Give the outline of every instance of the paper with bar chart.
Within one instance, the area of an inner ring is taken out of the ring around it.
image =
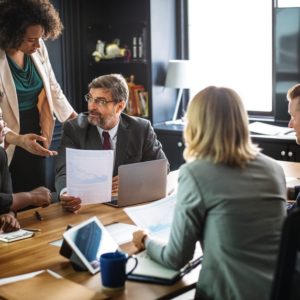
[[[137,226],[147,230],[152,234],[150,235],[157,237],[162,240],[167,241],[169,237],[171,225],[173,217],[176,200],[176,193],[160,200],[151,203],[134,207],[123,208],[124,210]]]
[[[111,200],[111,189],[112,183],[113,163],[114,155],[112,150],[83,150],[66,148],[66,168],[67,172],[66,177],[68,194],[74,196],[80,197],[82,201],[82,204],[97,203],[107,202]]]

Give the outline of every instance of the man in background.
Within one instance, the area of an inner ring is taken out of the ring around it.
[[[62,205],[66,210],[73,212],[81,208],[81,198],[71,196],[67,193],[66,186],[66,148],[84,149],[93,150],[106,150],[110,149],[114,150],[115,161],[113,170],[112,193],[117,193],[118,189],[118,167],[121,165],[166,158],[161,144],[157,139],[156,135],[150,121],[140,118],[127,115],[123,112],[126,106],[128,100],[129,94],[127,83],[123,76],[119,74],[112,74],[108,75],[104,75],[94,79],[88,86],[89,93],[84,97],[88,104],[88,112],[79,114],[77,118],[66,122],[63,127],[63,132],[60,146],[58,150],[55,167],[56,175],[55,185]]]
[[[294,129],[296,134],[296,142],[299,146],[300,144],[300,84],[296,84],[288,90],[287,95],[287,100],[289,101],[288,110],[289,113],[291,118],[289,122],[288,127]],[[296,202],[293,206],[289,208],[289,210],[295,207],[300,207],[300,186],[295,186],[294,195],[291,195],[289,198],[295,199],[296,197]]]

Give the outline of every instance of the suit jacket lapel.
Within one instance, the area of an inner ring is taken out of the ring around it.
[[[86,149],[95,150],[101,150],[103,149],[101,139],[99,133],[99,132],[97,129],[97,127],[89,124],[88,126],[89,126],[87,133],[86,140]]]
[[[5,52],[6,51],[0,50],[0,75],[5,94],[6,94],[7,98],[7,100],[18,123],[19,123],[19,115],[18,102],[17,95],[14,82],[7,60]]]
[[[124,164],[125,160],[126,162],[127,153],[126,148],[127,150],[128,144],[129,138],[128,138],[130,134],[130,129],[128,128],[128,124],[123,120],[121,116],[117,134],[117,135],[116,156],[115,154],[116,160],[114,166],[114,174],[118,173],[117,172],[118,166]]]

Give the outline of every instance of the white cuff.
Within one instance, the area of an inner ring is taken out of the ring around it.
[[[65,193],[67,193],[67,188],[66,187],[61,190],[59,195],[61,196],[62,195]]]

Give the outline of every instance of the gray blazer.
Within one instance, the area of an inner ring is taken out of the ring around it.
[[[113,173],[116,177],[120,165],[165,158],[161,143],[157,140],[156,135],[149,121],[141,118],[129,116],[125,114],[121,114],[117,135],[117,139],[114,169]],[[97,127],[89,123],[87,117],[87,113],[80,113],[76,119],[70,120],[64,123],[62,136],[60,146],[58,150],[58,156],[56,157],[55,166],[56,175],[55,182],[56,189],[58,193],[64,188],[66,187],[66,162],[65,151],[66,147],[78,149],[97,150],[102,150],[102,142]]]
[[[173,269],[179,269],[192,258],[197,240],[201,242],[204,255],[201,272],[197,286],[196,296],[202,299],[242,300],[269,299],[280,239],[282,223],[286,214],[285,206],[286,192],[285,176],[281,167],[278,163],[262,154],[258,154],[256,158],[243,169],[237,168],[231,168],[225,165],[212,163],[204,160],[196,160],[181,167],[179,177],[177,200],[169,242],[166,246],[151,238],[146,242],[148,254],[157,261]]]

